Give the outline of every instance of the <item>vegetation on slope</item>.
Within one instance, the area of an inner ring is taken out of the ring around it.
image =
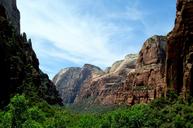
[[[162,98],[155,100],[149,104],[138,104],[130,107],[120,108],[108,112],[100,113],[75,113],[64,107],[56,106],[52,106],[43,101],[41,102],[32,102],[30,99],[23,95],[17,95],[12,98],[9,104],[6,109],[0,112],[0,128],[9,128],[13,127],[22,128],[143,128],[147,127],[158,128],[181,128],[185,127],[189,128],[193,127],[193,104],[191,103],[191,99],[184,101],[176,96],[174,92],[169,94],[168,98]]]

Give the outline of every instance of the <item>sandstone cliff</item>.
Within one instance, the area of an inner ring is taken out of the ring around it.
[[[148,102],[158,97],[160,97],[163,92],[166,85],[165,80],[165,60],[166,56],[165,52],[166,48],[166,37],[164,36],[154,36],[145,41],[145,42],[139,54],[139,56],[137,62],[136,69],[128,74],[128,77],[126,81],[127,89],[128,91],[132,91],[128,99],[129,104],[144,102]]]
[[[192,86],[193,80],[193,30],[193,1],[191,0],[178,0],[177,3],[177,7],[175,25],[174,29],[168,34],[167,53],[166,75],[166,81],[168,86],[168,90],[173,89],[171,90],[175,90],[178,94],[183,94],[184,97],[189,92],[192,96],[193,94],[193,84]]]
[[[31,40],[27,40],[26,34],[20,35],[19,32],[19,12],[17,9],[15,0],[0,0],[0,72],[0,107],[5,106],[9,101],[10,97],[14,96],[17,93],[23,93],[33,99],[44,99],[51,104],[61,103],[61,99],[58,97],[58,93],[55,88],[52,82],[49,80],[47,75],[41,72],[39,68],[39,62],[34,51],[33,52]]]

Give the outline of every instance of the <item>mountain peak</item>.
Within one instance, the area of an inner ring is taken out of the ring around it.
[[[99,68],[100,67],[90,64],[85,64],[84,63],[83,68],[94,69],[102,70]]]

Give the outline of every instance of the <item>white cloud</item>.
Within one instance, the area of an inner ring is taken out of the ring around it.
[[[43,1],[31,1],[27,0],[22,2],[20,6],[21,6],[22,15],[23,17],[21,30],[27,32],[30,36],[35,37],[39,36],[53,43],[54,46],[68,52],[72,56],[65,55],[65,53],[56,51],[54,52],[45,51],[41,49],[42,53],[51,54],[51,56],[57,57],[60,59],[65,59],[77,63],[86,61],[91,60],[96,60],[101,61],[104,65],[108,65],[115,60],[120,58],[115,51],[111,51],[108,45],[111,45],[110,40],[115,33],[118,29],[110,23],[101,20],[96,17],[88,16],[81,16],[74,8],[69,5],[63,4],[62,7],[58,6],[62,4],[60,0],[56,5],[55,1],[41,2]],[[79,56],[81,59],[75,57]]]

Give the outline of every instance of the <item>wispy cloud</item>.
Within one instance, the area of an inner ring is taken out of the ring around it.
[[[57,72],[59,68],[65,67],[72,63],[75,65],[82,65],[85,63],[90,63],[104,67],[109,66],[116,60],[123,58],[127,53],[138,52],[141,46],[139,44],[143,43],[145,35],[153,33],[154,31],[148,32],[148,25],[145,20],[150,13],[139,8],[140,0],[134,0],[130,2],[123,0],[105,0],[107,1],[99,0],[95,1],[91,0],[48,0],[44,1],[38,0],[18,0],[19,9],[21,10],[21,30],[26,32],[33,41],[33,46],[39,57],[42,68],[52,75]],[[53,64],[48,65],[47,62],[58,59],[60,62],[57,66]],[[138,34],[144,34],[141,36]],[[57,69],[53,67],[56,66]]]

